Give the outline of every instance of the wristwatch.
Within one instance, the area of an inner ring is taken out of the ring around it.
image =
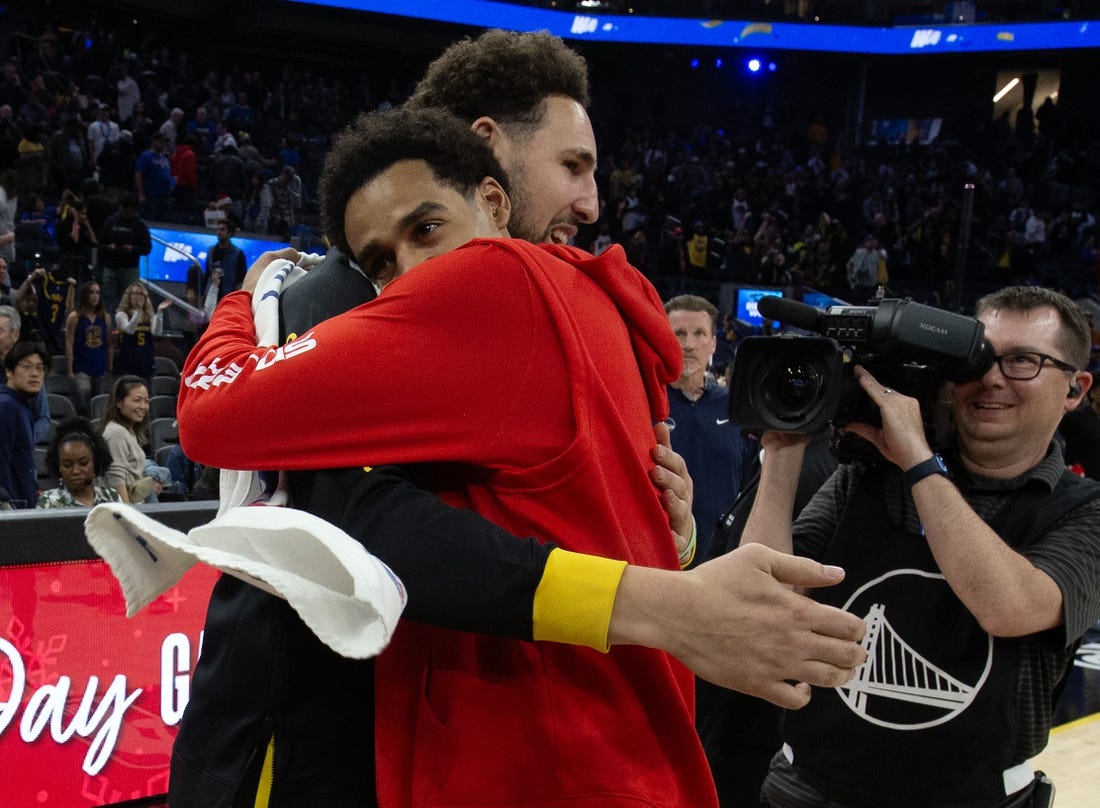
[[[929,476],[937,474],[950,478],[950,473],[942,457],[937,453],[927,460],[919,463],[903,473],[903,482],[909,490],[918,482]]]

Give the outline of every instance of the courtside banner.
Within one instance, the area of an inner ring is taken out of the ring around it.
[[[121,589],[104,561],[87,560],[0,567],[0,805],[4,808],[87,808],[167,793],[171,748],[190,693],[191,672],[198,657],[209,594],[220,573],[201,564],[191,569],[180,582],[132,619],[127,619]]]

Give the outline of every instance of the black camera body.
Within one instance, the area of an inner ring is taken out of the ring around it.
[[[852,367],[858,362],[885,386],[918,399],[928,429],[939,389],[945,381],[960,381],[981,377],[993,363],[994,349],[984,337],[984,326],[976,319],[901,299],[883,299],[873,306],[832,307],[824,314],[805,304],[777,297],[764,297],[758,303],[762,316],[817,333],[821,336],[750,337],[739,343],[730,383],[730,420],[752,429],[812,433],[853,422],[881,424],[879,411],[852,375]]]

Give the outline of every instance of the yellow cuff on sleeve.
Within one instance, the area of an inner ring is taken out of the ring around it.
[[[627,562],[571,552],[556,547],[549,555],[544,572],[534,596],[533,616],[533,638],[538,641],[551,641],[586,646],[605,653],[610,649],[607,639],[611,614],[617,590]]]

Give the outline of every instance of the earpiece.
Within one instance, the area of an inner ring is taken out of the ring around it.
[[[1076,397],[1080,395],[1082,391],[1080,383],[1075,382],[1070,385],[1068,396],[1069,398]]]

